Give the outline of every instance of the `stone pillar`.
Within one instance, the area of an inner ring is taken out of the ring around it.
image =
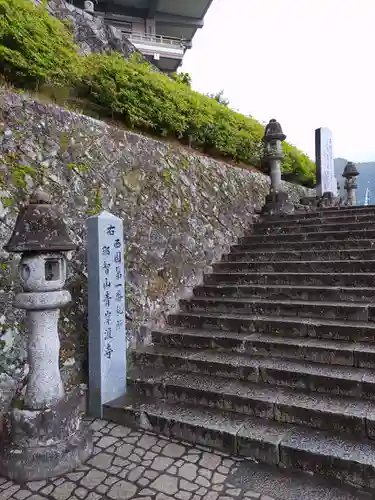
[[[345,189],[347,193],[346,205],[351,206],[356,206],[356,195],[355,191],[357,188],[356,178],[359,174],[354,163],[348,162],[346,166],[342,175],[345,179]]]
[[[20,211],[15,228],[8,244],[4,247],[8,252],[21,253],[20,269],[20,280],[24,291],[15,297],[15,306],[26,310],[28,333],[27,352],[30,369],[25,396],[14,403],[10,416],[10,425],[9,434],[1,444],[0,457],[0,474],[18,482],[44,479],[71,471],[78,466],[92,454],[92,439],[81,420],[80,409],[83,393],[79,388],[69,394],[65,395],[59,367],[59,354],[60,346],[58,330],[59,309],[71,301],[70,293],[63,289],[66,278],[66,253],[77,248],[70,239],[63,221],[45,193],[37,191],[28,204]]]
[[[126,357],[125,298],[125,285],[123,220],[104,210],[99,214],[89,218],[87,222],[87,260],[88,284],[89,370],[89,415],[95,418],[103,418],[103,405],[126,394]]]
[[[29,331],[28,344],[28,359],[30,370],[24,402],[29,409],[43,409],[55,404],[65,395],[59,368],[59,353],[60,345],[58,331],[58,320],[60,309],[71,301],[70,293],[62,289],[66,276],[64,255],[56,253],[36,253],[31,255],[24,254],[20,263],[20,278],[25,292],[17,295],[14,304],[18,308],[26,310],[27,322]],[[46,269],[50,270],[50,275],[46,276]]]
[[[335,177],[334,168],[333,148],[332,133],[330,129],[326,127],[322,127],[315,130],[315,145],[316,167],[316,177],[317,185],[316,187],[317,195],[320,200],[320,206],[333,206],[337,195],[337,182]]]
[[[283,157],[283,151],[282,142],[286,139],[286,135],[283,132],[281,126],[275,119],[271,119],[265,129],[265,132],[263,140],[265,148],[264,162],[268,165],[271,182],[270,191],[266,198],[266,203],[262,210],[262,214],[269,215],[277,213],[290,213],[294,211],[294,207],[292,203],[289,202],[287,193],[282,191],[281,184],[281,160]]]

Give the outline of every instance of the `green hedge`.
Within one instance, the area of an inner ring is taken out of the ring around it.
[[[256,163],[259,159],[263,127],[253,119],[246,118],[217,103],[215,100],[193,91],[186,85],[154,72],[149,64],[141,63],[134,58],[128,61],[118,54],[107,55],[94,54],[86,58],[86,68],[83,83],[88,96],[97,103],[109,108],[117,115],[121,115],[130,126],[150,131],[161,136],[172,136],[203,150],[208,152],[212,152],[251,164]]]
[[[263,126],[254,119],[235,112],[213,99],[192,90],[183,78],[172,79],[153,70],[152,66],[136,57],[126,60],[118,53],[83,56],[79,55],[69,28],[63,23],[49,15],[43,7],[35,7],[31,0],[0,0],[0,70],[7,80],[17,86],[37,87],[45,83],[71,86],[78,90],[79,95],[109,110],[113,115],[122,120],[130,127],[149,132],[159,136],[176,138],[182,142],[207,153],[219,156],[261,168]],[[291,179],[304,184],[312,184],[315,179],[315,166],[309,158],[296,148],[285,142],[285,157],[283,161],[283,169]]]
[[[35,87],[47,82],[69,82],[77,78],[82,65],[72,35],[63,23],[48,14],[44,6],[36,6],[29,0],[0,0],[0,72],[15,85],[29,87]]]

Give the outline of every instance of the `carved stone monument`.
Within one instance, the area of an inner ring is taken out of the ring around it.
[[[13,408],[10,412],[8,430],[3,437],[0,453],[0,474],[18,482],[45,479],[73,470],[89,457],[92,452],[91,436],[81,419],[80,408],[84,392],[78,388],[69,394],[65,394],[59,368],[59,352],[60,346],[58,330],[59,309],[69,303],[71,299],[70,293],[63,289],[66,278],[66,261],[65,252],[73,250],[75,246],[69,237],[63,221],[45,193],[38,190],[19,214],[10,240],[4,248],[8,251],[22,254],[19,267],[20,279],[24,291],[15,297],[15,306],[26,310],[28,333],[27,351],[30,370],[25,395],[13,402]]]
[[[315,130],[315,147],[316,159],[317,195],[319,198],[332,199],[336,198],[338,194],[337,189],[337,179],[335,178],[334,167],[334,163],[332,141],[332,132],[326,126]]]
[[[89,412],[91,416],[101,418],[103,411],[103,405],[125,394],[126,390],[126,340],[125,317],[124,258],[123,221],[105,210],[98,215],[88,218],[88,259],[89,343]]]

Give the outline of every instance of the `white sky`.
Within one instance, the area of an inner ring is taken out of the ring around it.
[[[204,93],[224,90],[224,95],[230,100],[230,106],[263,122],[275,117],[280,122],[289,141],[314,158],[314,129],[323,126],[329,127],[333,134],[334,155],[354,161],[375,161],[375,0],[214,0],[205,20],[204,28],[198,31],[193,42],[193,49],[187,52],[182,69],[192,74],[193,88]]]

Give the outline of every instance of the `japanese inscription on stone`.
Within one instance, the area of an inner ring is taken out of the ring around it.
[[[123,227],[122,220],[105,211],[97,216],[88,218],[88,294],[89,306],[88,310],[89,336],[89,409],[91,416],[102,417],[102,405],[126,393],[126,345],[125,312],[124,267],[124,256]]]
[[[324,127],[315,130],[315,136],[316,164],[317,172],[317,195],[321,196],[325,193],[332,193],[337,197],[337,182],[334,171],[334,163],[332,143],[332,133],[329,128]]]

